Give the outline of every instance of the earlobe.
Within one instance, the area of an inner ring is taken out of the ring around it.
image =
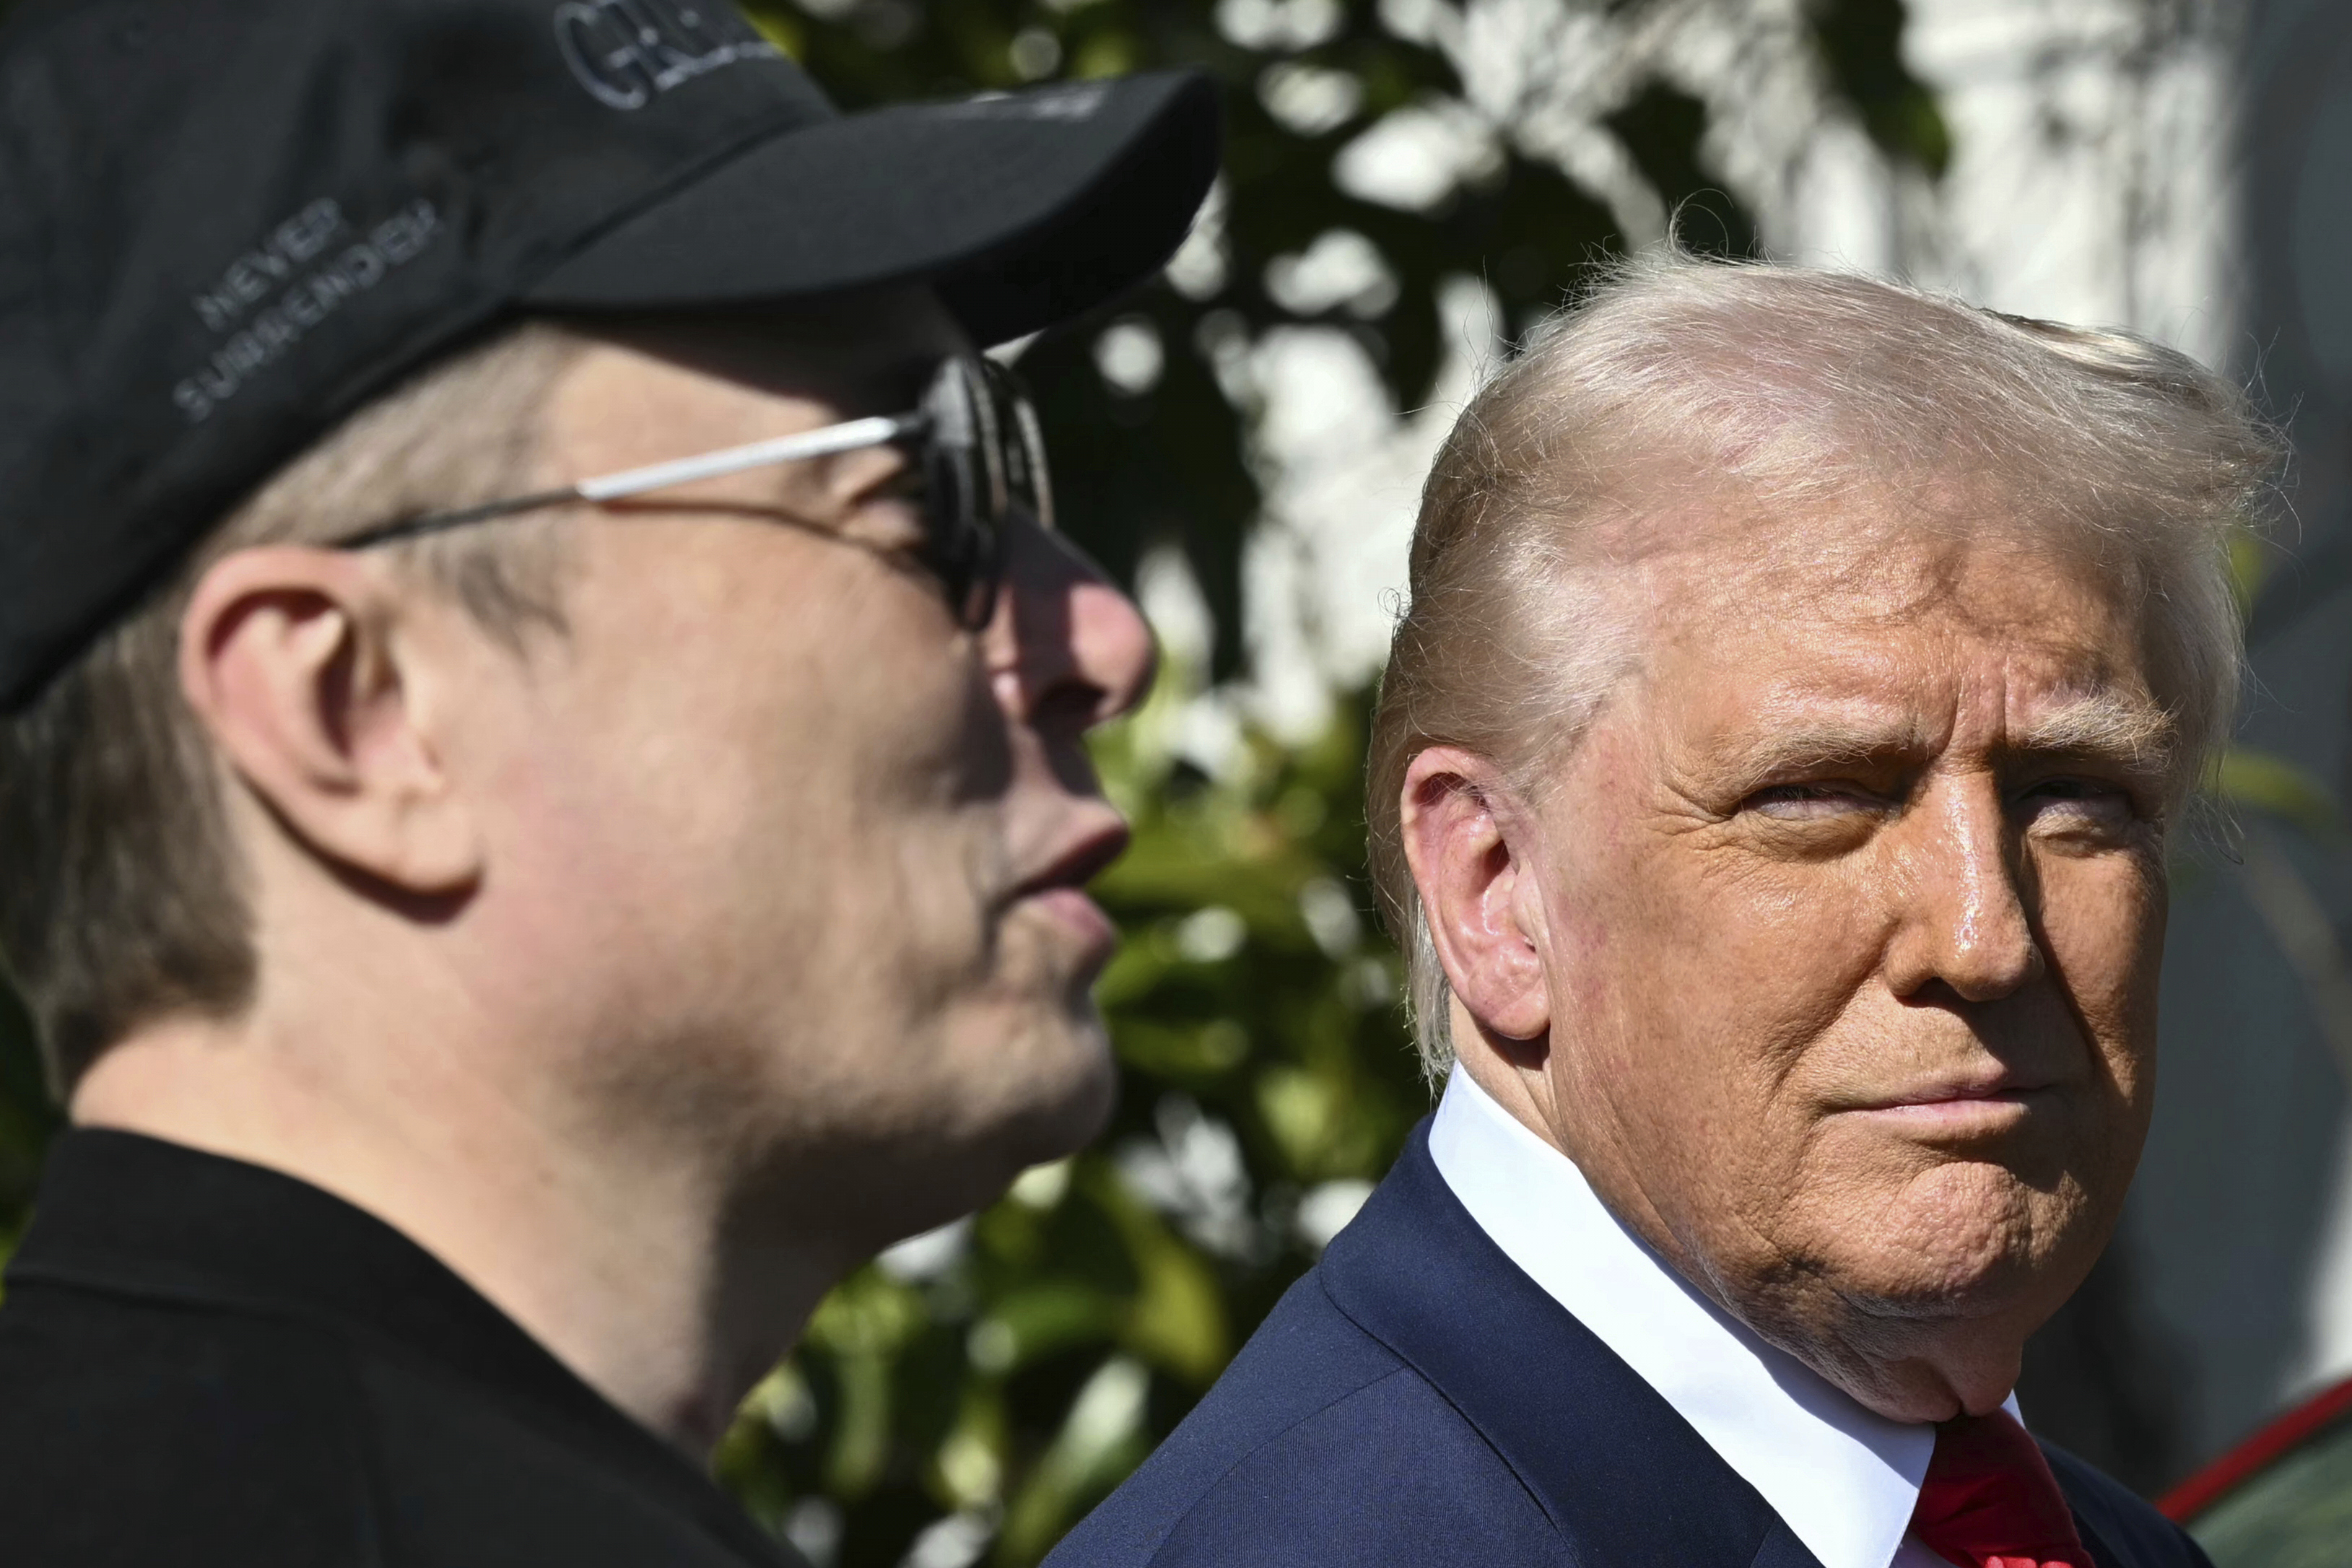
[[[399,597],[376,563],[332,551],[272,546],[234,552],[205,572],[192,595],[181,625],[179,675],[185,698],[236,775],[305,847],[341,868],[406,893],[436,896],[460,890],[480,876],[480,846],[473,822],[443,767],[397,639]]]
[[[1455,996],[1483,1030],[1509,1039],[1530,1040],[1546,1034],[1551,1023],[1540,938],[1541,903],[1532,894],[1523,847],[1513,839],[1522,819],[1507,806],[1508,796],[1499,772],[1489,761],[1456,747],[1433,747],[1418,753],[1407,769],[1400,806],[1403,845],[1436,951]]]

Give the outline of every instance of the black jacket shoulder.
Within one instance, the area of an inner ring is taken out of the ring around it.
[[[194,1568],[429,1568],[562,1563],[567,1568],[791,1568],[798,1558],[760,1529],[685,1456],[616,1409],[436,1258],[373,1215],[287,1175],[130,1134],[79,1131],[60,1139],[45,1170],[35,1222],[9,1265],[0,1320],[0,1547],[7,1561],[58,1568],[182,1564]]]
[[[0,1318],[0,1503],[11,1561],[68,1568],[129,1568],[160,1563],[370,1564],[381,1563],[369,1463],[350,1365],[327,1336],[295,1326],[213,1313],[166,1322],[142,1304],[22,1286],[13,1289]]]

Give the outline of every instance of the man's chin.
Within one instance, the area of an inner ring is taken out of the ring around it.
[[[1013,1115],[1007,1128],[1005,1144],[1014,1153],[1014,1171],[1069,1155],[1099,1135],[1107,1126],[1117,1100],[1117,1075],[1106,1031],[1089,1006],[1087,1019],[1064,1021],[1064,1048],[1055,1053],[1065,1067],[1047,1083],[1038,1085],[1036,1094]]]
[[[1063,1158],[1085,1145],[1106,1127],[1116,1096],[1116,1079],[1108,1049],[1099,1046],[1068,1051],[1051,1072],[1039,1072],[1034,1050],[1007,1067],[1015,1077],[982,1089],[967,1080],[962,1093],[932,1101],[926,1112],[901,1103],[887,1121],[826,1146],[824,1178],[811,1185],[809,1170],[795,1159],[781,1167],[789,1176],[777,1189],[794,1225],[835,1228],[859,1256],[989,1206],[1024,1170]],[[812,1191],[822,1200],[812,1209]]]
[[[2095,1255],[2071,1229],[2017,1224],[1988,1215],[1927,1237],[1908,1229],[1848,1238],[1818,1272],[1849,1310],[1898,1332],[1896,1325],[1960,1324],[2046,1315],[2069,1294],[2088,1264],[2075,1270],[2065,1266],[2070,1254]]]
[[[988,1201],[1020,1171],[1071,1154],[1105,1130],[1115,1104],[1118,1079],[1106,1029],[1089,997],[1081,990],[1076,996],[992,1017],[988,1031],[969,1033],[954,1047],[960,1068],[940,1086],[954,1094],[954,1101],[921,1129],[926,1142],[957,1149],[954,1163],[967,1173],[978,1203]]]

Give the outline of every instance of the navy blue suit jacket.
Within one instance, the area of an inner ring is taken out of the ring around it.
[[[1756,1491],[1659,1395],[1495,1247],[1444,1184],[1428,1153],[1425,1120],[1390,1174],[1314,1270],[1287,1293],[1213,1390],[1150,1458],[1048,1557],[1046,1568],[1240,1568],[1258,1564],[1570,1564],[1596,1568],[1820,1568],[1816,1560]],[[2100,1568],[2210,1568],[2191,1541],[2125,1488],[2054,1448],[2048,1456]]]

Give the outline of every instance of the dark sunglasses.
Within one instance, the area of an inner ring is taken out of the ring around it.
[[[917,463],[926,533],[923,562],[939,577],[958,623],[976,631],[992,618],[1003,580],[1008,528],[1015,514],[1025,514],[1045,529],[1054,527],[1052,499],[1041,429],[1034,407],[1013,373],[984,358],[955,357],[942,363],[915,412],[877,416],[581,480],[562,488],[394,521],[339,541],[339,547],[355,549],[424,536],[526,511],[576,502],[601,503],[715,477],[887,444],[905,444]]]

